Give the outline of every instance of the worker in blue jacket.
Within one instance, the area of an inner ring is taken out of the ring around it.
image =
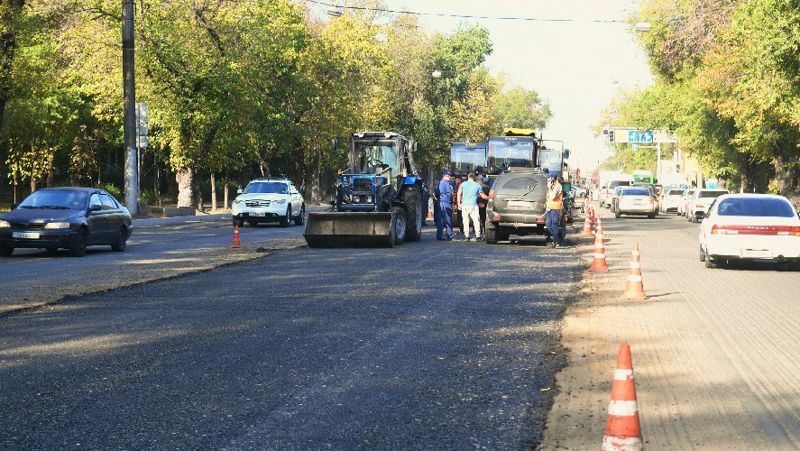
[[[439,220],[437,224],[437,240],[444,240],[451,241],[454,237],[452,225],[453,201],[453,188],[450,183],[450,175],[449,171],[444,171],[442,178],[438,188],[439,193],[439,207],[440,209]],[[446,229],[446,238],[443,233]]]

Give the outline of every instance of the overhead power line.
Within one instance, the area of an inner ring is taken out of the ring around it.
[[[565,18],[553,18],[510,16],[496,16],[476,15],[436,12],[427,12],[404,10],[399,10],[383,8],[359,6],[351,6],[336,4],[318,0],[301,0],[305,2],[336,9],[361,11],[380,12],[394,14],[400,14],[418,16],[440,17],[464,19],[510,21],[545,22],[575,22],[604,23],[613,24],[618,23],[627,24],[627,20],[615,19],[587,19]]]

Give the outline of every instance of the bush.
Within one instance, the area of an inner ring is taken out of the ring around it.
[[[97,186],[97,188],[105,190],[113,196],[119,201],[124,203],[124,198],[122,190],[112,183],[106,183]]]
[[[140,202],[146,203],[148,205],[152,206],[160,204],[160,195],[157,191],[150,189],[152,190],[145,190],[140,193]]]

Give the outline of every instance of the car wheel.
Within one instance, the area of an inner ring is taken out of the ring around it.
[[[0,256],[7,257],[13,256],[12,255],[14,251],[14,248],[9,246],[3,246],[5,245],[1,246],[0,247]]]
[[[289,205],[283,218],[281,218],[280,222],[280,226],[283,227],[288,227],[291,223],[292,218],[291,217],[291,205]]]
[[[623,215],[618,211],[614,212],[615,218],[619,218]]]
[[[49,255],[52,256],[57,255],[58,251],[58,248],[50,247],[49,248],[45,248],[45,252]]]
[[[649,214],[648,217],[648,219],[655,219],[656,217],[656,215],[654,214]]]
[[[706,260],[706,256],[704,251],[701,245],[700,249],[699,256],[701,262],[705,262]]]
[[[116,242],[111,245],[112,250],[116,252],[124,252],[126,249],[127,237],[128,239],[127,229],[123,226],[118,232]]]
[[[75,242],[71,248],[69,254],[73,257],[83,257],[86,253],[88,238],[88,231],[82,230],[78,235],[75,240]]]
[[[705,267],[711,269],[709,268],[713,268],[716,266],[716,262],[713,261],[708,254],[706,250],[704,256]]]
[[[497,229],[495,228],[489,228],[487,227],[485,231],[485,239],[487,244],[497,244],[498,240],[498,236]]]
[[[241,228],[244,226],[244,220],[241,220],[233,219],[232,224],[233,222],[233,226],[237,226]]]
[[[296,225],[302,225],[304,224],[305,214],[305,206],[303,205],[302,204],[300,213],[298,217],[294,221]]]

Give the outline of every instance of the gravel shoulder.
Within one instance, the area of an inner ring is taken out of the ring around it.
[[[562,344],[569,350],[567,367],[557,375],[558,394],[548,418],[547,427],[540,449],[591,449],[599,447],[604,431],[618,343],[629,342],[632,349],[640,416],[646,449],[795,449],[800,447],[800,396],[800,362],[795,355],[800,346],[800,305],[796,302],[800,284],[799,273],[778,271],[772,267],[756,266],[706,270],[697,258],[697,227],[671,215],[654,221],[604,218],[609,275],[585,275],[581,284],[582,300],[566,310]],[[643,281],[649,298],[644,301],[621,301],[633,242],[641,244]],[[582,255],[586,269],[591,263],[591,247],[586,246]]]

